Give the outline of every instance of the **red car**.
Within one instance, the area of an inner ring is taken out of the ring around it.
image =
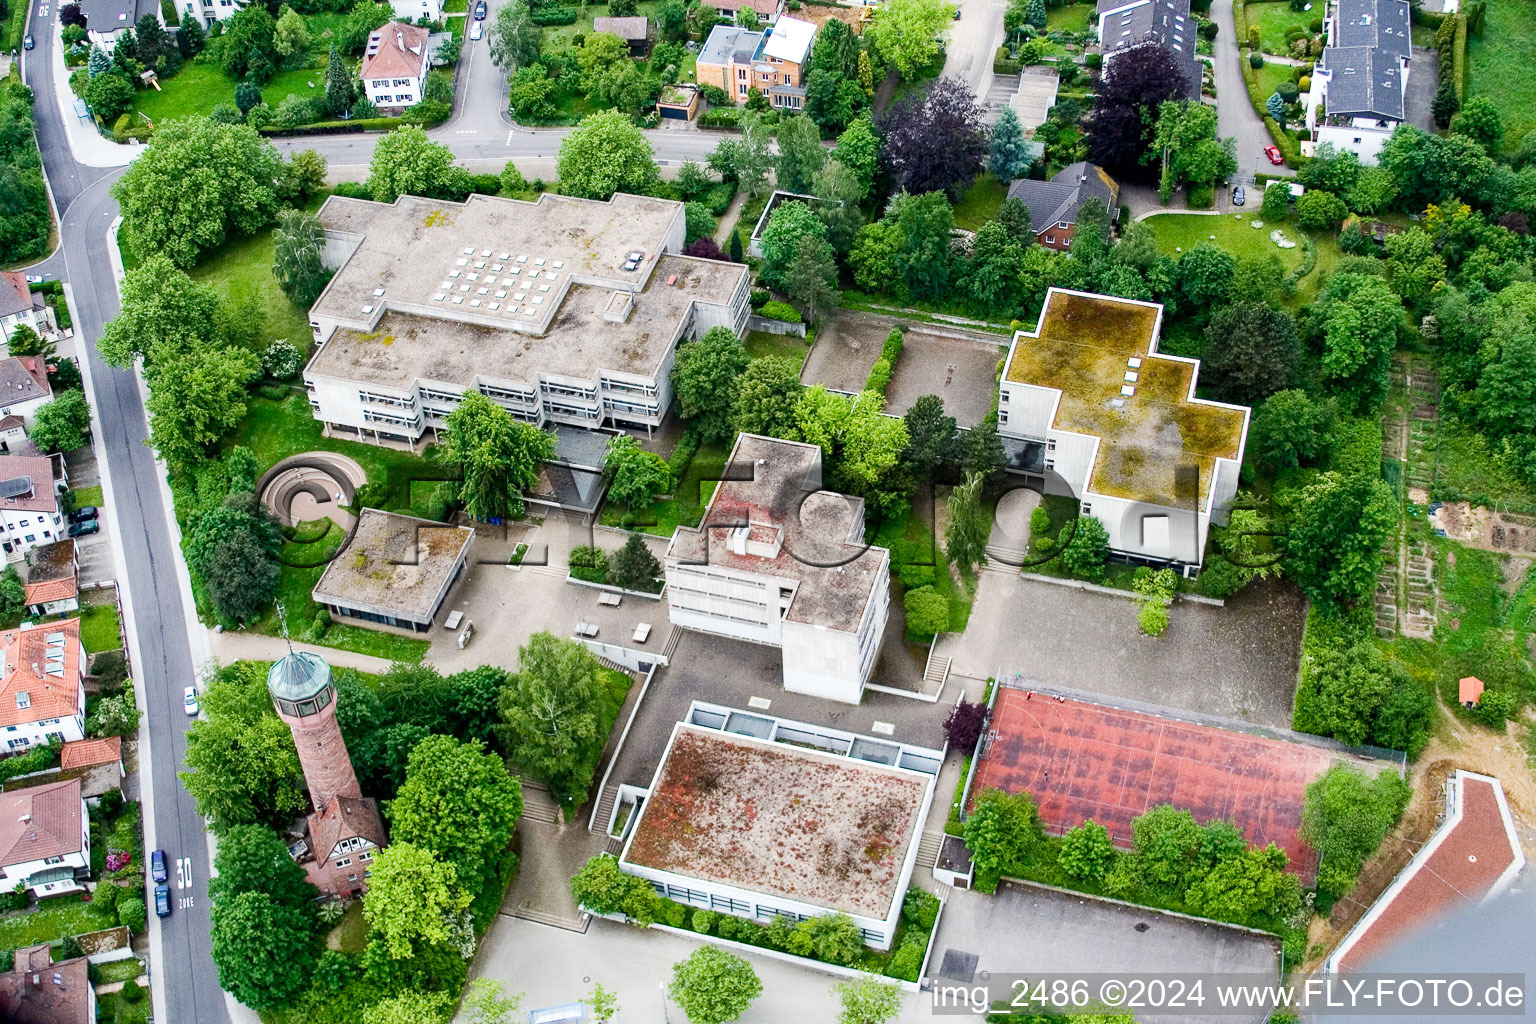
[[[1283,165],[1284,159],[1277,147],[1271,144],[1265,147],[1263,151],[1265,155],[1273,165]]]

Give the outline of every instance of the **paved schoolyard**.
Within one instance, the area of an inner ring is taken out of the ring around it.
[[[801,373],[801,382],[807,386],[822,384],[830,389],[851,392],[863,391],[870,370],[880,353],[883,342],[891,327],[864,322],[843,316],[831,316],[826,319],[819,331]]]
[[[1102,974],[1241,973],[1266,976],[1271,983],[1278,981],[1276,940],[1228,928],[1022,885],[1003,884],[994,897],[959,889],[947,898],[926,973],[935,986],[968,982],[988,971],[993,999],[1012,996],[1005,974]],[[1256,1023],[1266,1018],[1265,1010],[1246,1016],[1200,1016],[1199,1021]],[[1177,1017],[1148,1017],[1153,1020],[1173,1020]]]
[[[982,678],[1016,672],[1041,684],[1249,721],[1278,728],[1290,728],[1305,603],[1292,586],[1274,581],[1259,581],[1227,601],[1225,609],[1180,600],[1171,609],[1169,630],[1159,639],[1139,634],[1136,601],[1024,578],[1013,571],[982,571],[977,598],[963,641],[953,646],[953,671]]]
[[[1007,338],[998,335],[998,344],[939,336],[914,327],[905,334],[902,352],[887,390],[885,412],[897,416],[904,414],[923,395],[934,394],[943,399],[946,412],[963,428],[974,427],[990,411],[997,388],[995,383],[997,363],[1007,354]]]

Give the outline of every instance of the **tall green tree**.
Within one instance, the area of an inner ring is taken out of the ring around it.
[[[609,563],[612,582],[624,589],[653,592],[659,589],[658,581],[662,575],[661,565],[640,534],[631,533],[622,547],[610,557]]]
[[[201,575],[209,597],[215,607],[223,616],[241,623],[251,620],[265,610],[275,596],[280,576],[280,570],[270,554],[256,543],[250,535],[242,533],[233,536],[214,551],[208,560]]]
[[[791,258],[782,275],[785,294],[807,322],[814,325],[819,322],[823,313],[837,306],[840,296],[835,256],[831,245],[824,239],[806,235],[797,241]]]
[[[578,805],[589,788],[616,709],[599,676],[600,665],[583,645],[542,632],[534,634],[519,652],[519,669],[510,675],[499,702],[509,749],[514,751],[518,764],[543,779],[561,802]]]
[[[111,187],[123,218],[120,239],[138,259],[146,261],[162,253],[179,267],[190,267],[202,252],[224,243],[232,235],[253,233],[268,224],[277,210],[281,161],[272,145],[250,126],[218,124],[200,115],[159,122],[147,148]],[[250,12],[245,9],[234,21]]]
[[[799,379],[800,367],[794,360],[784,357],[753,359],[738,379],[733,423],[735,431],[777,437],[792,437],[795,429],[795,409],[803,389]]]
[[[514,419],[506,410],[479,393],[469,393],[448,417],[443,442],[445,459],[461,471],[461,496],[465,511],[473,517],[485,519],[519,515],[524,511],[523,493],[536,486],[541,464],[554,456],[554,436],[527,423]]]
[[[657,454],[643,450],[634,437],[622,434],[611,438],[605,449],[603,469],[608,481],[608,497],[632,510],[647,505],[671,486],[671,472],[667,462]]]
[[[462,200],[472,189],[472,181],[466,169],[453,165],[453,154],[445,145],[431,141],[420,125],[406,125],[384,135],[374,149],[367,186],[375,201],[393,203],[401,194],[452,200]]]
[[[786,286],[785,272],[798,250],[800,238],[809,237],[825,240],[827,228],[808,204],[795,200],[778,203],[761,235],[763,280],[771,287],[782,289]]]
[[[749,359],[739,339],[727,328],[713,327],[701,338],[678,347],[672,373],[672,380],[682,414],[700,434],[704,441],[724,442],[730,439],[732,413],[735,407],[738,379],[747,367]]]
[[[946,552],[950,560],[961,568],[963,572],[973,572],[976,566],[985,560],[985,548],[991,525],[990,514],[980,499],[984,480],[980,474],[974,473],[951,491],[947,503],[949,522],[945,533]]]
[[[651,145],[628,116],[611,110],[587,115],[561,143],[556,165],[563,193],[586,198],[606,199],[616,192],[646,195],[654,193],[659,186],[659,172]]]
[[[199,814],[217,835],[235,825],[261,824],[271,828],[286,825],[307,809],[305,782],[289,728],[276,716],[266,689],[264,671],[254,662],[220,668],[199,699],[203,715],[187,732],[186,770],[178,775],[194,800]]]
[[[278,213],[278,225],[274,230],[274,257],[273,274],[289,299],[296,305],[307,309],[317,298],[329,279],[330,273],[322,262],[325,242],[324,227],[313,214],[293,209],[284,209]]]
[[[1381,277],[1363,274],[1341,273],[1329,278],[1306,320],[1309,335],[1321,348],[1321,371],[1330,389],[1349,408],[1358,412],[1374,407],[1385,396],[1391,357],[1404,316],[1401,301]]]
[[[261,1013],[290,1007],[308,988],[318,952],[312,915],[272,902],[265,893],[247,891],[226,899],[215,900],[211,912],[211,953],[218,972],[220,986],[245,1005]]]
[[[540,56],[542,43],[542,30],[533,20],[529,3],[520,1],[500,6],[489,31],[489,46],[492,61],[509,79],[516,70],[537,60]]]
[[[896,463],[909,440],[904,422],[882,415],[883,397],[876,392],[866,391],[850,399],[830,392],[818,384],[804,392],[796,409],[796,421],[800,439],[820,446],[830,465],[830,476],[836,488],[869,497],[879,487],[882,478]]]
[[[690,956],[674,965],[672,979],[667,992],[695,1024],[727,1024],[738,1019],[762,991],[762,986],[750,964],[742,958],[717,947],[705,945],[695,950]]]
[[[1288,389],[1269,396],[1253,414],[1249,437],[1252,452],[1260,463],[1275,469],[1294,468],[1306,462],[1314,462],[1326,455],[1332,443],[1332,430],[1335,414],[1331,401],[1314,402],[1304,390]]]
[[[1323,856],[1318,885],[1336,896],[1343,894],[1366,859],[1375,851],[1402,814],[1412,793],[1410,785],[1393,771],[1384,768],[1373,779],[1347,765],[1336,763],[1323,775],[1308,785],[1302,811],[1301,837]]]
[[[65,452],[72,451],[88,443],[90,438],[90,410],[81,391],[69,390],[38,408],[35,413],[36,419],[30,434],[31,440],[45,452]]]
[[[1221,400],[1252,406],[1292,383],[1299,352],[1294,321],[1289,314],[1262,302],[1247,301],[1220,308],[1212,315],[1206,331],[1206,350],[1202,359],[1201,382],[1212,386]]]
[[[781,119],[777,131],[778,150],[777,181],[779,187],[790,191],[804,193],[809,191],[815,176],[826,162],[827,154],[821,143],[820,131],[810,118],[802,114]]]
[[[860,201],[867,196],[878,168],[881,139],[869,115],[860,115],[839,135],[831,157],[853,171],[862,187],[859,197]]]
[[[991,128],[987,160],[988,170],[999,183],[1006,183],[1026,175],[1031,163],[1021,124],[1012,106],[1006,107]]]
[[[328,63],[325,82],[324,106],[327,112],[333,116],[339,116],[350,110],[357,97],[354,79],[343,60],[341,52],[333,45],[329,51]]]
[[[1032,799],[1028,793],[1009,794],[997,789],[985,789],[976,797],[974,809],[964,825],[964,837],[977,869],[977,888],[990,892],[995,888],[1000,875],[1011,870],[1018,870],[1043,839],[1038,812]]]
[[[227,828],[220,834],[214,865],[216,873],[208,882],[209,897],[216,902],[248,892],[265,894],[276,905],[310,915],[314,927],[314,902],[320,892],[308,881],[304,868],[293,859],[282,839],[275,832],[261,825],[238,825]]]
[[[948,31],[954,16],[954,5],[944,0],[889,0],[878,8],[875,16],[865,32],[865,36],[884,61],[894,66],[904,80],[912,81],[934,62],[940,51],[942,38]]]
[[[192,349],[176,358],[156,358],[147,374],[150,392],[146,407],[149,414],[150,441],[173,471],[181,472],[202,462],[211,446],[234,430],[245,418],[248,385],[260,376],[260,359],[254,352],[233,347]]]
[[[811,193],[821,200],[814,210],[826,228],[826,239],[838,256],[847,255],[864,220],[859,206],[866,190],[855,172],[836,159],[827,160],[812,182]]]
[[[1375,475],[1348,476],[1328,471],[1298,491],[1281,495],[1288,518],[1283,570],[1318,607],[1336,610],[1368,602],[1382,558],[1381,548],[1398,520],[1392,489]]]

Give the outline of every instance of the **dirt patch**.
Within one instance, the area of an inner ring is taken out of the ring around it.
[[[1398,825],[1363,868],[1355,888],[1335,905],[1328,919],[1315,918],[1309,932],[1307,971],[1313,970],[1360,919],[1434,833],[1443,812],[1443,787],[1448,776],[1457,768],[1497,777],[1501,781],[1522,846],[1529,859],[1536,850],[1536,787],[1526,755],[1517,738],[1517,730],[1527,727],[1517,724],[1502,734],[1465,726],[1452,718],[1441,708],[1442,724],[1409,773],[1414,793]]]
[[[1466,502],[1446,502],[1430,513],[1429,522],[1433,528],[1444,531],[1446,536],[1476,548],[1500,552],[1536,552],[1536,519],[1496,512],[1484,506],[1473,506]]]
[[[818,32],[825,23],[831,20],[839,20],[850,26],[856,34],[861,33],[865,18],[871,9],[863,6],[830,8],[818,6],[806,6],[790,15],[798,20],[810,22],[816,25]]]

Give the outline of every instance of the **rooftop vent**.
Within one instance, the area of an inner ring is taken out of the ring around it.
[[[378,288],[374,289],[373,294],[376,297],[381,297],[385,294],[385,290],[382,286]]]
[[[1121,386],[1120,393],[1123,397],[1130,397],[1134,395],[1136,389],[1131,385],[1127,384]]]
[[[361,312],[365,314],[371,314],[375,308],[372,304],[365,304],[361,306]]]

